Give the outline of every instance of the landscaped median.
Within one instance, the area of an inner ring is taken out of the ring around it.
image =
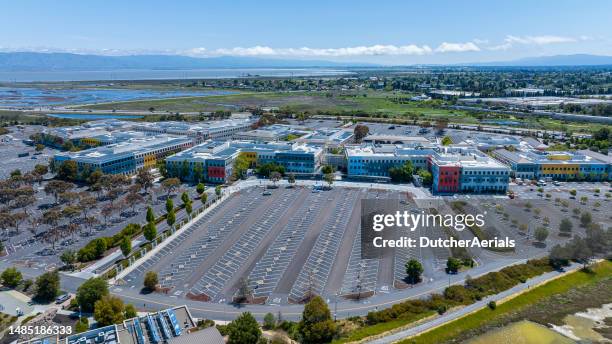
[[[168,230],[163,232],[150,241],[141,245],[138,250],[135,251],[125,258],[116,262],[107,269],[101,275],[107,279],[117,278],[119,274],[142,259],[147,253],[154,252],[156,247],[168,240],[172,240],[180,229],[184,228],[191,220],[199,216],[212,207],[225,199],[224,197],[212,199],[212,203],[209,203],[195,210],[190,216],[190,218],[184,219],[178,223],[173,223]],[[171,207],[173,214],[176,208]],[[153,222],[162,222],[157,219]]]
[[[545,303],[551,298],[575,291],[580,288],[584,288],[599,283],[608,284],[612,279],[612,262],[607,260],[595,264],[589,271],[579,270],[563,275],[551,281],[546,282],[512,298],[507,299],[493,307],[484,308],[414,337],[403,340],[402,344],[442,343],[458,339],[462,340],[472,337],[477,329],[490,325],[497,325],[502,326],[507,322],[513,321],[510,315],[523,311],[531,307],[545,307]],[[469,336],[460,337],[470,332]]]
[[[552,271],[548,258],[530,260],[523,264],[509,266],[498,271],[488,273],[476,278],[468,279],[465,285],[454,285],[446,288],[442,294],[433,294],[427,299],[412,299],[396,304],[389,308],[383,310],[371,312],[364,318],[359,317],[347,319],[339,338],[333,342],[338,343],[358,342],[366,338],[372,339],[396,332],[417,325],[420,320],[439,314],[443,314],[452,309],[472,304],[488,296],[500,293],[541,274]]]

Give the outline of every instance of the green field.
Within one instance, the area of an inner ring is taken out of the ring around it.
[[[513,315],[520,319],[528,318],[530,312],[554,313],[555,309],[554,302],[557,298],[564,304],[572,304],[574,299],[584,298],[594,303],[609,302],[610,294],[609,286],[612,279],[612,262],[604,261],[593,267],[591,272],[578,271],[559,278],[533,289],[497,306],[495,310],[485,308],[415,337],[404,340],[401,344],[422,343],[442,343],[457,339],[463,335],[467,339],[479,329],[488,326],[500,326],[513,320]],[[588,306],[576,303],[572,305],[579,310],[583,310]],[[552,319],[546,319],[550,322],[560,318],[559,313]],[[604,289],[598,293],[594,293],[591,287],[597,290]],[[470,332],[470,336],[464,335]],[[537,318],[535,320],[545,321]]]
[[[413,326],[418,321],[427,318],[436,314],[436,312],[432,311],[431,312],[415,315],[413,315],[392,321],[380,323],[373,325],[362,327],[351,331],[349,335],[332,341],[333,344],[349,343],[359,341],[365,338],[379,335],[391,331],[398,331],[403,327],[409,325]]]
[[[158,111],[198,112],[205,111],[230,110],[242,107],[278,107],[287,112],[308,112],[312,114],[319,112],[326,112],[338,114],[356,112],[367,114],[384,114],[392,116],[413,114],[418,115],[461,115],[462,111],[451,111],[443,109],[436,109],[427,103],[412,102],[398,103],[394,101],[399,94],[390,92],[336,93],[311,92],[244,92],[237,94],[214,96],[188,97],[158,100],[149,100],[109,103],[81,106],[86,109],[123,110],[139,110],[146,111],[152,106]]]
[[[303,113],[311,115],[329,115],[333,116],[348,115],[363,118],[396,118],[406,120],[433,121],[444,118],[453,123],[478,124],[481,120],[500,119],[514,120],[524,123],[523,127],[544,130],[556,130],[578,132],[587,132],[594,131],[604,126],[600,124],[566,122],[545,118],[517,118],[511,115],[478,113],[461,110],[452,110],[441,107],[440,101],[411,102],[405,99],[411,95],[404,93],[380,91],[346,92],[301,92],[242,92],[237,94],[214,96],[187,97],[157,100],[147,100],[107,103],[92,105],[77,106],[73,108],[108,110],[148,111],[152,108],[158,112],[194,113],[220,111],[236,111],[264,107],[278,107],[281,112],[290,114]]]

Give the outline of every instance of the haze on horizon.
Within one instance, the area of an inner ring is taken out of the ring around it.
[[[3,3],[0,18],[0,31],[5,33],[0,40],[0,52],[20,51],[81,53],[107,55],[156,54],[182,55],[196,57],[239,56],[291,59],[308,59],[344,62],[363,62],[394,65],[407,64],[436,64],[470,62],[505,61],[537,56],[576,54],[612,55],[612,26],[608,17],[612,10],[612,2],[601,0],[589,2],[587,6],[577,1],[561,0],[494,2],[480,0],[467,3],[444,0],[426,2],[388,1],[377,2],[344,0],[329,2],[317,0],[300,3],[277,1],[243,1],[221,2],[191,0],[172,3],[165,1],[84,1],[68,0],[60,2],[26,0]]]

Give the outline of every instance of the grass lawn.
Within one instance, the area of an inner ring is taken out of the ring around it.
[[[612,262],[608,261],[604,261],[592,267],[593,273],[589,273],[581,271],[571,273],[565,276],[556,279],[522,294],[508,301],[497,305],[495,310],[485,308],[459,319],[455,320],[444,325],[415,337],[407,339],[401,342],[405,344],[412,343],[442,343],[452,339],[467,331],[473,330],[486,325],[509,313],[518,311],[534,305],[556,295],[570,292],[579,287],[586,286],[604,281],[607,283],[612,279]]]
[[[359,328],[350,332],[349,336],[332,341],[332,344],[348,343],[358,341],[368,337],[374,336],[393,330],[398,331],[407,325],[416,325],[415,322],[433,315],[437,312],[432,311],[426,313],[418,314],[388,322],[385,322]]]

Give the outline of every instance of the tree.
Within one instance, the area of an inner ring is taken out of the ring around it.
[[[77,289],[76,298],[77,303],[81,308],[82,311],[87,312],[92,312],[94,309],[94,304],[105,296],[109,295],[108,284],[103,278],[99,277],[94,277],[96,278],[91,278],[86,281]]]
[[[157,273],[153,271],[149,271],[145,274],[144,281],[144,288],[148,290],[149,291],[155,291],[159,282]]]
[[[80,333],[85,332],[89,330],[89,322],[87,317],[81,317],[76,323],[74,327],[75,327],[75,333]]]
[[[282,177],[280,173],[276,171],[274,171],[270,173],[270,179],[276,186],[276,184],[281,178]]]
[[[582,213],[582,214],[580,217],[580,221],[582,226],[585,227],[592,222],[592,217],[590,213],[586,211]]]
[[[251,161],[248,156],[247,152],[240,152],[234,161],[233,165],[232,180],[236,180],[245,178],[247,170],[251,167]]]
[[[405,263],[405,270],[407,275],[407,279],[410,283],[414,284],[420,282],[421,278],[421,275],[424,270],[422,265],[419,261],[414,259],[411,259]]]
[[[593,253],[589,246],[585,240],[579,237],[574,237],[574,238],[571,244],[571,248],[573,257],[572,258],[577,262],[583,264],[583,267],[586,268],[590,262],[591,258],[593,257]]]
[[[549,254],[549,263],[554,269],[559,269],[565,266],[569,265],[570,254],[568,253],[569,249],[560,245],[555,245],[551,250]]]
[[[128,205],[131,209],[133,214],[134,212],[135,214],[135,207],[139,204],[140,204],[144,202],[144,198],[139,194],[134,192],[131,192],[126,195],[124,202],[125,200],[126,205]]]
[[[73,187],[73,185],[64,181],[58,180],[51,180],[44,188],[44,190],[46,194],[51,195],[55,198],[55,203],[59,203],[58,202],[59,195],[69,190]]]
[[[104,219],[104,223],[107,224],[108,217],[110,217],[113,213],[115,209],[115,207],[111,204],[110,203],[103,206],[100,212]]]
[[[193,168],[192,174],[193,180],[193,181],[198,183],[203,180],[205,180],[205,176],[203,175],[204,169],[203,164],[201,163],[196,163]]]
[[[334,174],[330,173],[323,175],[324,182],[325,181],[327,184],[330,189],[334,181]]]
[[[14,267],[10,267],[5,270],[4,270],[0,276],[3,285],[10,288],[14,288],[18,285],[20,284],[23,279],[22,273]]]
[[[298,325],[298,331],[302,340],[301,343],[306,344],[312,344],[327,343],[331,341],[336,333],[336,326],[333,320],[332,320],[330,311],[327,305],[320,296],[314,296],[304,307],[302,318]]]
[[[202,183],[198,183],[196,187],[196,191],[198,194],[199,195],[203,194],[205,191],[205,185]]]
[[[577,193],[577,191],[575,189],[571,189],[569,192],[572,197],[575,197]]]
[[[222,189],[220,185],[217,185],[215,188],[215,193],[217,197],[220,197],[222,193]]]
[[[76,252],[73,250],[67,249],[69,250],[65,250],[60,256],[60,259],[63,263],[69,267],[73,267],[72,266],[76,261]]]
[[[334,171],[333,167],[330,165],[326,165],[322,167],[321,171],[324,175],[325,174],[333,173]]]
[[[424,186],[431,186],[433,182],[433,177],[431,173],[430,172],[423,169],[419,169],[418,174],[420,177]]]
[[[389,175],[392,181],[396,183],[408,182],[412,181],[412,177],[414,172],[414,169],[411,161],[407,161],[401,166],[394,166],[389,169]]]
[[[247,278],[240,278],[238,284],[239,284],[238,289],[236,302],[241,303],[247,302],[251,299],[252,295],[252,290],[249,285],[249,282]]]
[[[191,201],[188,194],[186,193],[188,192],[183,192],[181,195],[181,199],[184,205],[190,202]]]
[[[153,187],[154,177],[149,168],[143,168],[138,170],[135,180],[135,182],[141,186],[145,191],[145,193],[147,192],[149,188]]]
[[[124,305],[121,299],[118,297],[110,295],[105,295],[100,299],[95,302],[94,307],[94,319],[96,320],[98,327],[101,327],[121,323],[124,319]]]
[[[88,184],[91,186],[98,184],[102,179],[104,175],[104,173],[99,169],[97,169],[91,173],[90,174],[87,179]]]
[[[561,220],[559,227],[561,234],[569,236],[570,232],[571,233],[573,226],[572,222],[567,218],[565,218]]]
[[[227,328],[228,334],[228,344],[255,344],[259,343],[262,334],[257,322],[250,312],[243,313],[230,323]]]
[[[461,260],[458,259],[453,257],[449,257],[447,261],[447,272],[450,273],[457,273],[461,266],[462,265]]]
[[[57,178],[64,180],[67,180],[72,181],[77,179],[78,175],[78,169],[77,162],[73,160],[64,160],[60,165],[57,171]]]
[[[435,123],[435,127],[436,131],[441,135],[448,126],[448,119],[437,119]]]
[[[124,236],[122,240],[121,239],[120,247],[122,254],[126,257],[128,257],[132,250],[132,244],[130,239],[128,236]]]
[[[134,318],[137,316],[137,312],[136,309],[133,304],[128,304],[126,305],[125,306],[125,319],[129,319]]]
[[[49,171],[48,167],[47,165],[37,164],[34,168],[33,173],[35,177],[39,184],[42,182],[43,176],[47,174]]]
[[[202,193],[201,196],[201,202],[205,205],[207,202],[207,193]]]
[[[35,146],[35,150],[36,152],[40,152],[44,150],[44,145],[40,144],[36,144]]]
[[[542,243],[546,240],[549,234],[548,230],[544,227],[539,227],[535,230],[534,235],[535,239],[539,242]]]
[[[360,143],[369,133],[369,128],[368,126],[359,124],[355,126],[354,131],[354,138],[357,143]]]
[[[263,324],[263,328],[267,330],[272,330],[275,328],[276,324],[276,320],[274,314],[270,313],[266,313],[264,317]]]
[[[293,188],[293,184],[295,184],[296,183],[296,179],[294,174],[293,173],[289,173],[287,177],[288,182]]]
[[[146,240],[151,241],[152,241],[156,238],[157,234],[157,230],[154,222],[148,222],[143,228],[143,234]]]
[[[174,210],[173,210],[169,212],[168,212],[166,216],[166,221],[169,227],[170,225],[170,227],[175,223],[176,219],[176,216]]]
[[[193,210],[192,206],[192,202],[190,200],[189,202],[185,204],[185,210],[188,215],[192,215],[191,214]]]
[[[148,206],[147,209],[146,217],[146,221],[149,223],[151,222],[155,222],[155,215],[151,206]]]
[[[35,300],[42,302],[48,302],[54,300],[60,290],[60,277],[57,271],[51,272],[46,272],[41,275],[36,279],[35,286]]]
[[[180,180],[177,178],[168,178],[163,181],[161,185],[162,187],[166,192],[167,193],[167,197],[169,197],[171,193],[178,189],[180,185]]]
[[[445,138],[444,136],[441,142],[443,146],[447,146],[452,144],[453,143],[451,138],[449,136],[445,136]]]
[[[174,210],[174,204],[172,200],[173,199],[168,198],[166,201],[165,206],[166,212],[170,212]]]

